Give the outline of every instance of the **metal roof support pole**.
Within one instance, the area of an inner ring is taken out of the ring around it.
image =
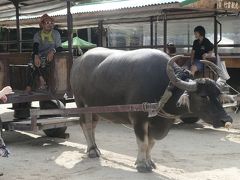
[[[101,21],[98,21],[98,46],[102,47],[103,45],[103,20],[99,20]]]
[[[67,0],[67,20],[68,36],[68,49],[70,57],[71,60],[73,56],[72,47],[72,41],[73,25],[73,21],[71,11],[71,0]]]
[[[68,36],[68,45],[69,57],[69,61],[71,62],[67,63],[68,65],[68,76],[67,95],[70,97],[72,97],[72,95],[70,83],[70,70],[72,66],[73,62],[73,58],[72,45],[72,41],[73,25],[73,20],[71,12],[71,0],[67,0],[67,20]]]
[[[19,10],[19,4],[18,0],[12,0],[13,5],[14,4],[16,11],[16,24],[17,38],[17,48],[19,52],[23,51],[21,50],[20,41],[20,30],[19,15],[20,17]]]
[[[7,41],[10,41],[10,29],[8,29],[7,32]],[[6,51],[9,52],[9,44],[7,42],[6,47]]]
[[[153,47],[153,16],[151,16],[150,19],[150,43],[152,49]]]
[[[158,33],[157,32],[158,20],[155,22],[155,47],[157,47],[157,39]]]
[[[22,52],[22,41],[23,43],[22,39],[23,41],[22,36],[22,29],[20,27],[19,32],[19,52]]]
[[[166,52],[167,48],[167,15],[165,11],[163,15],[163,21],[164,25],[163,28],[164,28],[163,32],[164,30],[163,34],[164,32],[163,36],[165,37],[163,39],[164,43],[163,41],[164,45],[164,52]]]
[[[218,31],[217,16],[217,4],[215,4],[215,8],[214,21],[214,49],[215,57],[217,57],[218,49],[217,45],[218,47]]]
[[[91,28],[87,28],[87,34],[89,43],[90,42],[92,42],[91,33],[92,35],[91,30]]]
[[[188,39],[188,53],[190,53],[190,48],[191,44],[190,39],[190,24],[188,22],[188,35],[187,33]]]

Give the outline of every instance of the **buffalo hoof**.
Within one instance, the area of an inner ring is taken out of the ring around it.
[[[87,152],[88,157],[91,158],[95,158],[100,157],[101,153],[99,149],[96,147],[91,147]]]
[[[226,122],[225,124],[225,128],[229,130],[232,126],[232,123],[230,122]]]
[[[138,162],[140,163],[135,163],[137,164],[136,169],[139,171],[137,172],[144,173],[148,173],[152,172],[153,167],[148,163],[146,162]]]
[[[149,158],[148,163],[153,169],[156,169],[157,168],[154,162],[150,159]]]

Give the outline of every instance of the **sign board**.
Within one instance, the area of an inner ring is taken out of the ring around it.
[[[238,0],[217,0],[217,9],[225,9],[236,10],[240,10],[240,1]]]
[[[199,8],[210,9],[214,9],[215,7],[215,6],[220,10],[230,10],[239,11],[240,9],[240,0],[186,0],[181,3],[184,7]]]

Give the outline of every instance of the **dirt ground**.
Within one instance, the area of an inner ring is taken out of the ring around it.
[[[98,145],[102,153],[102,157],[98,159],[88,159],[85,154],[86,143],[82,132],[79,125],[70,127],[66,130],[71,134],[69,139],[50,138],[45,136],[42,131],[36,134],[17,131],[18,132],[4,132],[4,138],[6,143],[11,152],[10,158],[0,158],[0,172],[5,173],[0,178],[2,180],[75,180],[81,179],[86,180],[116,180],[114,179],[129,180],[171,180],[169,179],[179,180],[239,180],[240,174],[240,129],[234,129],[229,130],[221,129],[215,129],[203,123],[198,123],[189,125],[183,124],[175,124],[165,139],[157,142],[152,152],[152,156],[157,165],[157,169],[151,173],[145,174],[137,173],[134,164],[137,152],[137,147],[134,133],[132,129],[121,124],[117,124],[107,121],[102,121],[97,125],[96,140]],[[8,120],[12,115],[11,110],[3,110],[1,105],[1,115],[3,120]],[[238,128],[240,123],[235,114],[235,128]]]

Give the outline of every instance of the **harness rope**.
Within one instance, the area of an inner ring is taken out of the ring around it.
[[[228,87],[230,88],[237,93],[236,96],[240,95],[240,92],[238,91],[226,82],[225,83],[227,86]],[[216,75],[218,75],[216,71],[214,71],[214,70],[211,66],[207,65],[212,72]],[[237,101],[237,106],[235,112],[236,113],[237,113],[240,107]]]
[[[226,82],[224,83],[230,88],[238,94],[236,95],[240,94],[240,92],[238,91]],[[216,75],[218,75],[216,71],[214,71],[214,70],[211,66],[207,65],[212,72]]]

